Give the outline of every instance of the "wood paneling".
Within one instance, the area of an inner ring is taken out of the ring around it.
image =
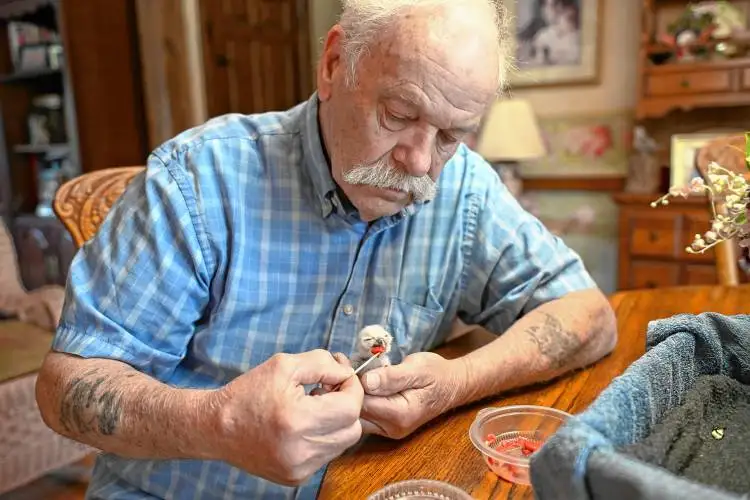
[[[61,14],[62,32],[75,102],[82,171],[89,171],[119,165],[142,164],[148,152],[146,123],[144,109],[134,0],[63,0]]]
[[[203,80],[203,68],[200,56],[200,32],[194,32],[194,21],[198,21],[197,0],[137,0],[137,12],[144,93],[149,135],[149,150],[154,148],[171,137],[205,120],[205,100]]]
[[[310,72],[309,21],[306,2],[295,0],[200,0],[201,23],[203,31],[203,48],[208,116],[215,116],[229,112],[252,113],[287,109],[308,98],[312,89]]]

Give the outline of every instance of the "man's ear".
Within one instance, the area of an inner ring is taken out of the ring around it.
[[[341,77],[340,73],[344,70],[342,46],[344,35],[343,28],[336,23],[329,31],[326,37],[318,65],[317,72],[317,81],[318,95],[321,101],[326,101],[331,97],[333,85],[336,79]]]

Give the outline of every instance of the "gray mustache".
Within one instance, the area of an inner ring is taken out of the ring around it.
[[[419,177],[411,176],[392,166],[386,160],[382,159],[372,164],[356,166],[344,173],[343,177],[345,181],[351,184],[366,185],[381,188],[390,188],[404,191],[412,194],[417,201],[427,201],[433,199],[437,192],[437,184],[427,175]]]

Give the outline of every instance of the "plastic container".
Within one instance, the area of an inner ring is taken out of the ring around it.
[[[489,468],[498,476],[510,482],[530,485],[529,465],[530,457],[571,415],[563,411],[548,407],[524,405],[493,408],[486,408],[479,411],[469,431],[469,436],[473,444],[482,454]]]
[[[464,491],[448,483],[440,481],[423,479],[396,482],[388,485],[369,496],[367,500],[389,500],[393,499],[424,500],[472,500],[472,497]]]

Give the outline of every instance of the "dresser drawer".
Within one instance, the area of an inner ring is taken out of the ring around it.
[[[685,266],[683,282],[689,285],[710,285],[718,283],[718,277],[715,264],[702,265],[698,264],[689,264]]]
[[[678,219],[667,213],[663,214],[651,213],[651,217],[635,216],[630,219],[630,254],[634,256],[653,257],[671,257],[675,255]]]
[[[674,286],[680,284],[680,265],[676,263],[663,262],[631,261],[629,280],[629,286],[634,289],[645,288],[657,288],[661,287]]]
[[[694,93],[727,92],[733,89],[733,78],[734,74],[733,70],[714,70],[712,71],[704,71],[684,73],[650,75],[646,77],[646,91],[649,96],[668,96]]]
[[[746,68],[742,70],[741,85],[742,90],[750,90],[750,68]]]

